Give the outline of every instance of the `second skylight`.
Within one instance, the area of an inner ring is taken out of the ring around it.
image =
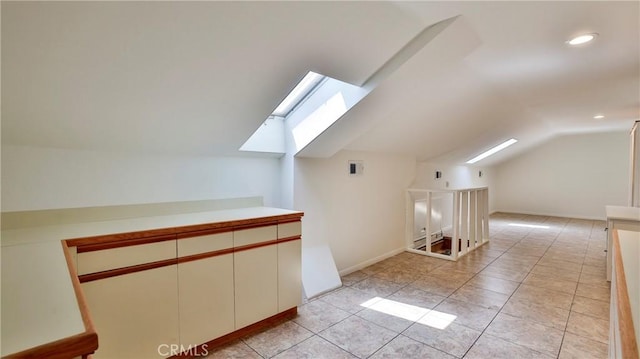
[[[271,115],[285,118],[293,109],[297,105],[323,80],[325,76],[319,74],[314,72],[310,71],[303,78],[276,108]]]

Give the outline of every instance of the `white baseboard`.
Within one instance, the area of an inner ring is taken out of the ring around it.
[[[346,275],[366,267],[388,258],[403,252],[405,251],[405,247],[401,247],[376,257],[357,264],[355,265],[339,271],[339,275],[342,276]]]
[[[490,213],[492,214],[497,213],[518,214],[544,216],[556,217],[577,219],[592,220],[598,220],[602,221],[606,220],[606,216],[604,217],[593,216],[575,215],[564,213],[544,213],[532,211],[523,211],[501,210],[496,210]]]

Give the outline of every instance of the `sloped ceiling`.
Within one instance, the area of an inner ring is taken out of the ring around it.
[[[637,2],[449,2],[2,2],[2,144],[195,155],[233,155],[305,73],[311,70],[357,85],[361,85],[424,28],[439,21],[460,15],[456,25],[446,30],[384,83],[305,150],[311,154],[329,155],[343,149],[406,154],[422,160],[458,163],[511,136],[520,139],[519,145],[482,164],[492,164],[558,134],[570,132],[605,131],[628,128],[640,115],[639,7]],[[580,48],[568,48],[563,41],[582,32],[599,32],[596,43]],[[592,119],[597,112],[607,115],[605,120]],[[445,52],[458,54],[446,59]],[[438,63],[438,49],[444,55]]]

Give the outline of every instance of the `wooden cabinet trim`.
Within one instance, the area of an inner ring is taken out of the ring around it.
[[[84,251],[105,249],[119,247],[165,240],[177,239],[203,235],[221,233],[240,230],[280,224],[301,221],[302,213],[295,213],[291,214],[279,215],[265,217],[200,224],[130,232],[66,239],[68,247],[85,247]],[[140,240],[140,243],[136,243],[135,240]],[[165,236],[171,237],[173,234],[172,238],[165,238]],[[100,245],[105,245],[105,247],[100,247]]]
[[[303,216],[301,216],[297,218],[293,218],[283,219],[278,221],[278,224],[285,224],[290,223],[301,222],[301,217]]]
[[[278,243],[278,240],[274,239],[275,240],[272,240],[256,243],[251,244],[237,247],[234,248],[234,252],[239,252],[253,249],[267,246],[274,245]]]
[[[60,359],[66,359],[86,356],[90,353],[94,353],[98,346],[98,338],[96,332],[85,332],[80,334],[65,338],[41,345],[19,352],[2,357],[4,359],[26,359],[37,358]]]
[[[203,259],[213,257],[225,255],[234,253],[234,248],[228,248],[226,249],[202,253],[181,257],[178,258],[178,263],[184,263]]]
[[[278,239],[277,242],[280,243],[292,241],[299,240],[301,240],[301,235],[299,235],[297,236],[287,237]]]
[[[166,266],[174,265],[178,263],[178,258],[173,258],[165,260],[142,264],[99,272],[87,274],[82,275],[78,276],[79,282],[83,283],[103,279],[148,270]]]
[[[123,241],[104,242],[100,243],[88,244],[77,246],[77,253],[83,253],[102,250],[133,246],[154,243],[165,241],[174,240],[176,239],[176,236],[172,234],[168,235],[134,239]]]
[[[214,228],[202,230],[194,231],[183,232],[177,233],[177,239],[184,239],[203,236],[218,234],[232,232],[235,230],[233,227],[226,227],[224,228]]]
[[[627,358],[639,358],[638,345],[635,333],[632,313],[629,298],[624,267],[620,253],[621,253],[620,242],[617,230],[614,230],[613,236],[614,256],[613,260],[615,267],[615,272],[616,276],[615,280],[617,303],[617,312],[621,343],[622,357]]]
[[[234,253],[277,244],[290,241],[301,240],[301,236],[294,236],[275,240],[271,240],[233,248],[229,248],[221,250],[202,253],[142,264],[92,273],[77,276],[79,283],[83,283],[123,275],[152,269],[156,268],[180,263],[184,263],[197,260]]]

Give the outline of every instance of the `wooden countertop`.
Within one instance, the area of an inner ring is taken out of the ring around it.
[[[62,246],[60,240],[86,237],[198,225],[293,214],[301,214],[301,212],[267,207],[251,207],[245,208],[125,219],[5,230],[1,232],[2,299],[1,308],[2,320],[1,355],[5,356],[13,353],[58,340],[84,332],[85,328]]]

